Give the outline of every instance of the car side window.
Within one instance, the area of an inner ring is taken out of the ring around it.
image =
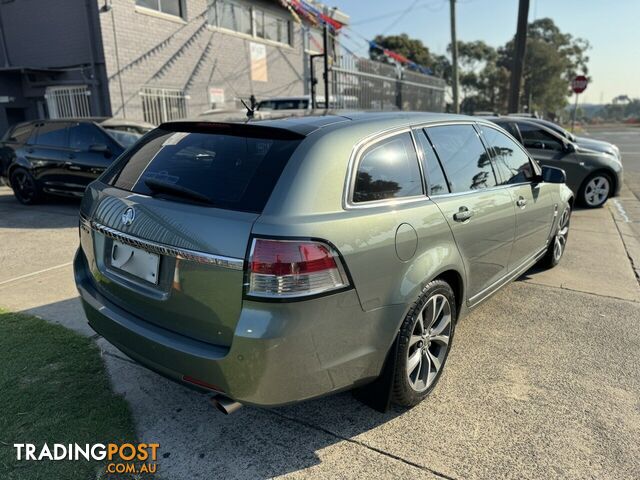
[[[426,128],[427,134],[432,143],[445,171],[452,192],[457,193],[497,186],[496,178],[491,159],[480,140],[476,131],[471,124],[450,125],[430,127]]]
[[[16,125],[13,129],[8,135],[6,141],[14,143],[23,143],[27,141],[31,134],[33,130],[33,124],[27,124],[25,125]]]
[[[563,142],[549,132],[537,126],[525,123],[517,123],[522,137],[525,148],[550,150],[559,151],[563,151]]]
[[[417,156],[410,133],[406,132],[383,140],[367,148],[361,157],[357,170],[353,194],[353,202],[358,203],[413,196],[423,194],[422,181]]]
[[[449,188],[442,167],[424,130],[422,129],[415,131],[415,136],[421,148],[423,155],[423,170],[425,173],[428,192],[429,196],[435,196],[449,193]]]
[[[67,123],[51,122],[53,123],[44,123],[38,128],[35,143],[40,146],[59,147],[67,147],[68,143],[67,141],[68,135]]]
[[[108,145],[108,140],[104,134],[94,125],[85,123],[75,123],[69,129],[69,142],[70,148],[83,151],[88,151],[90,146],[99,144]]]
[[[524,150],[517,143],[501,132],[496,129],[482,125],[482,132],[488,147],[494,159],[494,162],[502,180],[502,184],[513,184],[527,182],[532,178],[533,172],[530,159]]]

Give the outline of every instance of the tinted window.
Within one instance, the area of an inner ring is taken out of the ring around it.
[[[416,137],[423,151],[424,163],[423,169],[425,173],[429,195],[433,196],[441,194],[449,193],[449,189],[443,171],[435,153],[423,130],[416,132]]]
[[[549,132],[537,126],[525,123],[517,123],[522,137],[525,148],[557,150],[563,150],[563,142]]]
[[[515,123],[511,122],[494,122],[498,125],[503,128],[517,139],[519,139],[520,135],[516,126]]]
[[[37,130],[36,144],[38,145],[58,147],[67,147],[67,124],[65,123],[51,122],[53,123],[46,123],[41,125]]]
[[[85,123],[77,123],[69,128],[69,142],[70,148],[86,151],[91,147],[89,146],[101,144],[103,145],[108,144],[108,140],[104,134],[94,125]]]
[[[177,132],[157,129],[125,156],[118,166],[120,170],[111,183],[116,187],[142,194],[162,197],[181,202],[195,201],[220,208],[261,213],[283,169],[300,140],[264,138],[208,133]],[[191,198],[178,191],[192,192]],[[169,187],[158,189],[158,185],[164,185]]]
[[[353,202],[364,202],[418,195],[423,193],[422,182],[417,157],[410,133],[404,133],[381,141],[368,148],[361,157],[356,176],[353,198]]]
[[[463,124],[457,125],[430,127],[426,131],[442,163],[451,187],[452,192],[459,192],[492,187],[496,185],[496,181],[491,160],[472,125]]]
[[[33,124],[28,124],[24,125],[18,125],[13,128],[10,132],[7,137],[7,141],[11,142],[24,143],[28,139],[32,132],[33,128]]]
[[[496,167],[500,174],[503,184],[509,184],[527,182],[532,176],[531,164],[529,158],[519,145],[501,132],[493,128],[487,127],[482,127],[484,137],[492,153]]]

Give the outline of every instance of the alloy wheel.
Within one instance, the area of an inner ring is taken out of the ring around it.
[[[21,169],[12,174],[12,178],[11,185],[14,191],[21,201],[27,203],[33,200],[36,195],[36,186],[32,177],[25,171]]]
[[[409,341],[409,347],[407,351],[406,373],[411,387],[418,392],[424,391],[432,385],[440,372],[448,351],[452,329],[452,321],[451,306],[447,298],[441,294],[435,294],[429,298],[418,316]]]
[[[586,185],[584,196],[585,202],[592,207],[598,206],[604,203],[608,198],[610,190],[610,181],[606,176],[599,175],[592,178]]]
[[[569,230],[570,208],[566,207],[560,218],[558,226],[558,230],[554,238],[553,256],[556,262],[559,261],[563,254],[566,246]]]

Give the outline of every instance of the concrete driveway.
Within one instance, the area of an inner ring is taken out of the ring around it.
[[[639,478],[640,468],[640,289],[612,213],[615,207],[611,201],[604,209],[574,212],[568,250],[560,266],[551,271],[531,271],[493,297],[459,324],[447,371],[432,396],[412,410],[395,409],[384,415],[365,407],[347,393],[288,407],[269,410],[246,407],[228,418],[211,408],[205,395],[192,392],[138,366],[96,335],[116,391],[128,398],[142,441],[160,442],[159,476],[164,479],[303,477],[352,478]],[[12,310],[30,312],[91,336],[77,299],[70,264],[77,242],[77,203],[63,203],[27,208],[16,203],[7,188],[0,188],[0,304]]]

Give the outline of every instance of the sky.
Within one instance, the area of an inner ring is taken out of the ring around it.
[[[562,31],[589,41],[591,48],[588,52],[590,59],[588,64],[590,83],[580,99],[580,103],[609,103],[615,96],[626,94],[633,98],[640,98],[640,0],[530,0],[529,21],[550,16]],[[371,39],[377,34],[387,35],[405,33],[412,37],[419,38],[433,53],[446,54],[446,48],[450,41],[449,0],[396,0],[392,1],[370,0],[324,0],[327,6],[336,6],[351,17],[351,29],[355,32],[351,40],[344,39],[345,45],[365,57],[368,47],[362,38]],[[517,16],[518,0],[457,0],[457,30],[458,40],[466,41],[481,40],[496,47],[504,44],[515,35]]]

